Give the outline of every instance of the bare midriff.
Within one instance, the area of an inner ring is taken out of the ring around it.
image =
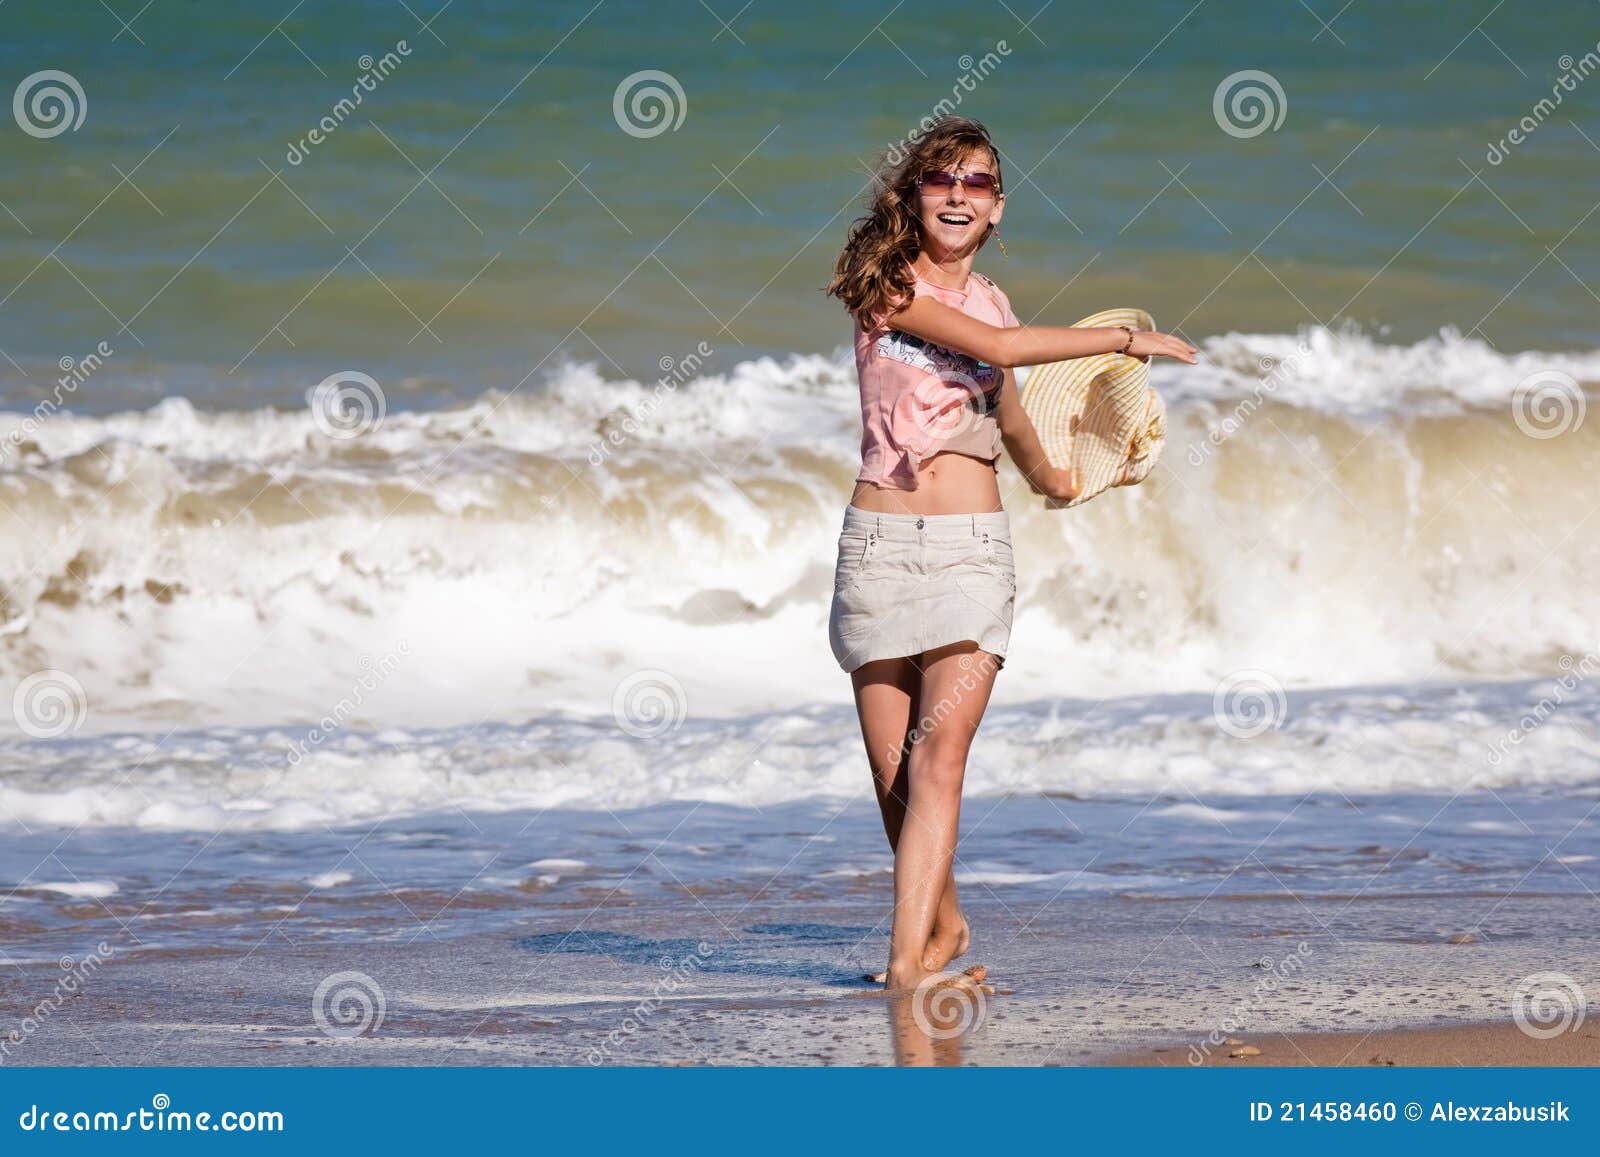
[[[991,513],[1002,511],[995,463],[956,452],[939,452],[920,462],[916,490],[903,490],[864,481],[857,481],[851,504],[860,509],[880,513],[904,513],[925,515]]]

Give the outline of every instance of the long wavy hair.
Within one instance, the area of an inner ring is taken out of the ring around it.
[[[921,251],[920,180],[926,170],[952,170],[975,149],[987,150],[993,159],[998,191],[1003,191],[999,152],[983,124],[968,118],[946,115],[937,120],[908,147],[891,149],[881,159],[867,203],[868,213],[853,222],[826,294],[839,298],[852,315],[869,328],[879,317],[909,301],[915,288],[909,265]],[[990,224],[979,241],[980,248],[994,232]]]

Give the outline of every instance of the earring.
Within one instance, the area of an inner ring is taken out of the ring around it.
[[[1000,232],[997,226],[992,228],[996,242],[999,246],[1003,258],[1009,258],[1003,241],[1000,236]]]

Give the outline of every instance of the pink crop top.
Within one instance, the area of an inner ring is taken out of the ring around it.
[[[869,330],[857,319],[854,344],[863,419],[862,466],[856,480],[902,490],[915,490],[920,462],[940,451],[954,451],[992,462],[1000,456],[1002,443],[996,412],[1003,377],[996,367],[905,333],[880,326]],[[1019,326],[1005,295],[992,280],[973,271],[964,290],[952,290],[916,277],[914,294],[926,294],[981,321],[1000,327]]]

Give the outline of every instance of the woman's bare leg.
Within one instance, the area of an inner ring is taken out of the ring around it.
[[[916,658],[873,660],[852,673],[856,702],[883,823],[892,851],[897,848],[906,812],[908,771],[914,728],[911,713],[920,696],[922,674]],[[953,873],[948,872],[924,958],[927,968],[935,972],[966,951],[970,940],[969,928],[959,906]],[[882,983],[886,973],[873,978]]]
[[[918,730],[905,773],[908,783],[904,818],[896,850],[894,915],[891,939],[888,988],[912,988],[932,971],[925,965],[924,956],[953,862],[959,824],[961,793],[968,752],[989,698],[997,668],[994,657],[966,642],[924,653],[917,707]]]
[[[925,965],[931,970],[938,971],[965,953],[970,945],[970,930],[960,906],[957,888],[952,869],[946,876],[924,958]],[[882,787],[882,779],[875,776],[879,804],[891,849],[897,851],[907,809],[908,773],[911,743],[908,739],[904,744],[904,754],[889,789]]]

